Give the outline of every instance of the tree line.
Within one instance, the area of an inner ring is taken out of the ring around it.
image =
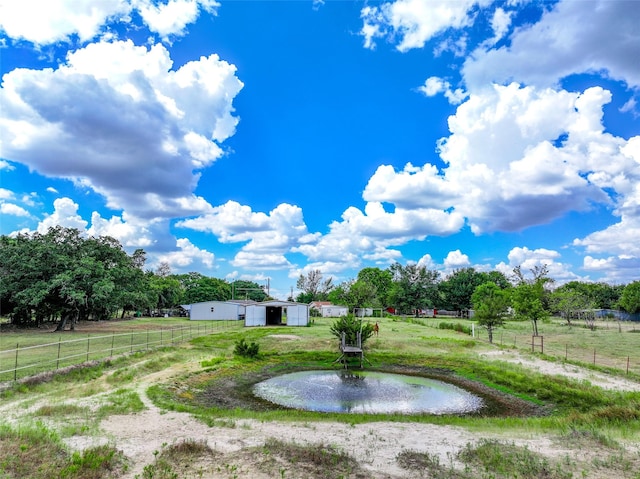
[[[298,301],[328,300],[333,303],[347,306],[352,310],[359,307],[392,308],[396,313],[418,315],[425,309],[450,310],[463,317],[472,309],[479,324],[487,328],[491,342],[495,328],[502,324],[507,317],[531,321],[533,335],[538,336],[538,323],[553,314],[559,314],[570,324],[577,314],[598,309],[621,309],[631,313],[640,313],[640,280],[626,285],[612,285],[601,282],[586,282],[572,281],[556,287],[547,265],[537,266],[525,273],[520,266],[514,268],[509,277],[498,271],[483,272],[472,268],[461,268],[442,279],[438,270],[431,270],[417,264],[402,265],[394,262],[388,269],[366,268],[360,271],[357,278],[334,286],[330,280],[323,280],[321,272],[316,270],[299,277],[296,285],[303,291],[297,296]]]
[[[181,305],[210,300],[229,300],[233,296],[260,301],[267,299],[267,294],[261,286],[254,282],[237,280],[231,283],[224,280],[205,276],[199,273],[171,274],[169,265],[164,263],[155,271],[145,270],[146,252],[140,248],[128,255],[119,242],[110,236],[86,237],[76,229],[57,226],[49,229],[47,233],[32,233],[13,236],[0,236],[0,314],[17,326],[38,326],[47,321],[58,321],[57,330],[64,330],[68,323],[73,330],[77,320],[104,320],[131,314],[154,315]]]
[[[263,287],[252,281],[228,281],[196,273],[172,274],[168,264],[163,264],[155,271],[145,270],[146,252],[139,248],[129,255],[116,239],[109,237],[86,237],[76,229],[57,226],[47,232],[0,236],[0,314],[19,326],[37,326],[46,321],[59,321],[58,328],[62,331],[69,322],[72,328],[77,320],[101,320],[138,313],[153,314],[184,304],[216,300],[222,301],[236,298],[262,301],[269,298]],[[546,266],[537,267],[526,273],[516,267],[509,277],[498,271],[479,271],[473,268],[461,268],[443,278],[439,272],[414,263],[405,265],[395,263],[386,268],[368,267],[360,270],[356,278],[336,284],[316,269],[298,278],[297,287],[300,292],[294,300],[304,303],[323,300],[353,308],[391,308],[399,314],[417,314],[426,309],[454,310],[462,315],[473,308],[479,321],[499,321],[508,311],[522,318],[531,319],[536,334],[538,321],[552,314],[561,314],[570,319],[570,312],[591,309],[622,309],[631,313],[640,312],[640,280],[624,286],[573,281],[556,288]]]

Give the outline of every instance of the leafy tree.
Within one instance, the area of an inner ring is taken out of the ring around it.
[[[437,282],[440,274],[435,270],[429,270],[423,266],[415,264],[409,264],[404,266],[397,262],[388,267],[393,279],[390,295],[391,302],[401,311],[406,313],[415,311],[416,316],[419,310],[433,306],[438,300]]]
[[[361,303],[361,306],[374,307],[386,307],[389,303],[389,297],[393,281],[393,276],[389,270],[385,270],[375,267],[368,267],[361,270],[358,274],[356,282],[362,284],[361,288],[365,288],[371,292],[365,303]]]
[[[163,278],[168,276],[171,275],[171,268],[169,263],[167,262],[161,262],[156,270],[156,275]]]
[[[441,294],[441,300],[444,308],[457,311],[462,311],[472,309],[472,295],[477,287],[487,282],[492,282],[497,285],[502,289],[510,288],[510,284],[505,276],[501,273],[497,271],[487,272],[481,272],[477,271],[473,268],[465,268],[456,270],[443,281],[439,285],[439,290]]]
[[[553,281],[548,276],[549,271],[547,265],[540,265],[531,269],[532,278],[526,278],[519,265],[514,270],[514,279],[518,283],[512,292],[512,303],[516,316],[523,319],[532,321],[533,335],[539,336],[538,326],[538,322],[549,317],[549,312],[545,305],[547,299],[548,293],[545,286]]]
[[[348,305],[349,301],[348,295],[351,287],[354,281],[350,280],[341,283],[336,286],[328,293],[327,300],[333,304],[340,305]]]
[[[490,343],[493,343],[493,331],[498,327],[504,324],[504,319],[509,307],[509,300],[508,293],[492,282],[487,282],[477,287],[472,296],[472,302],[478,324],[487,328]]]
[[[267,294],[264,290],[264,287],[252,281],[240,280],[236,280],[231,284],[232,294],[235,299],[247,299],[258,302],[264,301],[269,298]]]
[[[225,280],[205,276],[197,272],[191,272],[186,274],[172,276],[179,281],[183,289],[183,297],[182,301],[186,304],[190,304],[208,301],[223,301],[231,299],[231,285]]]
[[[555,312],[559,312],[561,316],[565,319],[568,325],[571,326],[571,320],[579,316],[579,312],[593,308],[593,304],[590,298],[573,288],[558,288],[550,294],[549,302]]]
[[[13,323],[19,325],[40,324],[45,320],[61,319],[57,329],[62,330],[69,321],[73,330],[77,319],[107,319],[139,293],[136,288],[144,285],[130,280],[141,275],[135,264],[142,255],[138,251],[135,257],[129,257],[115,239],[109,237],[87,238],[76,229],[59,227],[50,228],[45,234],[38,233],[19,235],[15,238],[2,237],[0,241],[0,280],[3,304],[11,315]]]
[[[640,312],[640,281],[636,281],[626,285],[623,290],[620,299],[620,305],[629,313],[636,313]]]
[[[587,282],[571,281],[559,287],[560,290],[570,290],[579,293],[589,299],[593,308],[604,309],[612,309],[616,308],[624,287],[620,285],[613,286],[606,283],[593,283]]]
[[[172,308],[182,303],[182,296],[183,290],[179,281],[173,277],[169,276],[160,276],[152,272],[148,272],[147,275],[149,286],[150,304],[155,308],[159,310]]]
[[[359,307],[372,307],[377,301],[376,289],[374,285],[366,281],[356,280],[350,280],[342,283],[332,289],[326,298],[334,304],[338,304],[346,306],[351,311]]]
[[[297,288],[307,295],[306,298],[310,298],[308,302],[327,299],[329,293],[333,288],[332,278],[328,278],[324,281],[321,270],[311,270],[306,276],[302,274],[299,277],[296,283]]]

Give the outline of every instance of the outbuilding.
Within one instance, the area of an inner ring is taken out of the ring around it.
[[[269,325],[304,326],[308,325],[309,312],[309,308],[307,304],[284,301],[265,301],[267,302],[254,303],[246,306],[245,311],[245,326],[265,326]]]
[[[245,311],[248,304],[252,304],[255,302],[239,301],[211,301],[196,303],[189,305],[183,305],[189,312],[189,316],[191,320],[243,320],[245,317]]]
[[[322,317],[338,317],[347,316],[348,312],[348,307],[339,305],[327,304],[329,305],[322,305],[320,311]]]

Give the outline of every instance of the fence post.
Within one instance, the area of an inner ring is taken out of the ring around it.
[[[58,349],[57,353],[56,368],[57,369],[59,369],[59,365],[61,346],[61,337],[59,337]]]
[[[113,356],[114,343],[115,333],[112,333],[112,337],[111,350],[111,356]]]
[[[567,361],[568,357],[568,344],[565,344],[565,361]]]
[[[18,380],[17,379],[18,360],[19,343],[17,343],[16,346],[15,364],[14,371],[14,381]]]
[[[148,351],[149,347],[149,331],[147,328],[147,343],[146,348]]]
[[[627,363],[626,370],[627,376],[629,373],[629,367],[630,359],[628,355],[627,359]]]
[[[133,352],[133,340],[134,342],[133,338],[134,334],[133,331],[131,335],[130,348],[130,352]]]
[[[87,353],[86,360],[88,363],[89,359],[90,343],[90,335],[88,335],[87,344]]]
[[[596,349],[594,349],[593,358],[593,364],[596,365]]]

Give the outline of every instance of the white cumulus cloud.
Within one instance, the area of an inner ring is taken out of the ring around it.
[[[13,70],[4,76],[0,97],[3,106],[0,123],[4,133],[1,146],[6,159],[21,162],[44,175],[71,179],[103,195],[112,209],[125,210],[135,216],[150,218],[156,216],[171,217],[206,211],[207,203],[191,194],[200,178],[196,170],[208,166],[222,155],[221,143],[234,133],[238,118],[234,116],[232,101],[243,85],[235,75],[237,69],[214,54],[192,61],[173,71],[168,50],[160,44],[149,48],[136,46],[130,41],[96,43],[68,54],[66,62],[55,69],[34,70],[24,69]]]

